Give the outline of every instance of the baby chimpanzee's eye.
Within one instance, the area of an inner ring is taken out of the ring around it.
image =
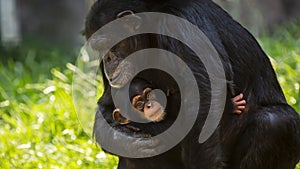
[[[144,105],[144,101],[137,101],[134,107],[140,111],[143,109]]]

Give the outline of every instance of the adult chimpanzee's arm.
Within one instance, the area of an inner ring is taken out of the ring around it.
[[[279,84],[271,64],[268,58],[252,35],[238,23],[233,20],[222,10],[211,3],[209,8],[213,9],[210,14],[210,19],[221,21],[214,23],[220,38],[225,48],[232,66],[234,77],[234,81],[238,92],[243,92],[247,101],[247,110],[238,127],[242,129],[239,134],[241,134],[235,147],[235,151],[231,155],[233,160],[229,168],[258,169],[293,169],[300,158],[300,122],[299,115],[287,104],[281,88]]]

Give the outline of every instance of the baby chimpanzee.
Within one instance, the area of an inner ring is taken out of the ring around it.
[[[156,100],[156,96],[152,90],[154,90],[145,80],[141,79],[134,79],[131,85],[130,90],[130,95],[131,103],[134,108],[142,113],[143,118],[144,118],[151,122],[159,122],[163,120],[166,114],[164,106],[163,106]],[[232,102],[234,107],[233,113],[238,115],[242,113],[242,112],[245,108],[246,102],[243,98],[243,94],[242,93],[232,98]],[[130,119],[125,118],[121,115],[121,111],[118,107],[113,111],[112,115],[114,120],[121,124],[126,124],[130,123]]]

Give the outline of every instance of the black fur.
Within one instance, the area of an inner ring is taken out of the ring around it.
[[[120,157],[118,169],[121,169],[213,169],[294,169],[300,158],[300,117],[287,103],[270,62],[268,58],[255,39],[248,31],[235,21],[224,11],[210,0],[169,0],[165,1],[145,0],[100,0],[95,3],[87,17],[85,35],[89,38],[95,31],[108,22],[116,18],[117,14],[122,11],[129,10],[136,12],[142,12],[153,11],[173,14],[185,18],[200,28],[210,40],[221,57],[228,81],[236,85],[228,84],[227,104],[220,125],[211,138],[203,144],[198,144],[198,137],[206,117],[210,99],[208,77],[203,65],[189,48],[176,40],[163,36],[148,34],[140,35],[132,38],[144,39],[137,43],[148,44],[144,46],[138,45],[128,46],[131,52],[148,47],[162,48],[174,52],[186,62],[194,73],[200,88],[201,106],[198,118],[193,128],[184,140],[170,151],[155,157],[142,159],[132,159]],[[104,78],[105,91],[99,102],[99,110],[96,116],[94,131],[97,140],[98,113],[101,111],[108,122],[116,129],[134,137],[142,137],[146,134],[154,135],[168,128],[176,118],[171,115],[165,122],[139,125],[141,132],[134,132],[125,126],[121,126],[112,120],[111,113],[114,108],[107,79]],[[171,112],[177,109],[180,102],[178,88],[173,79],[162,73],[156,73],[152,71],[146,71],[140,75],[141,79],[145,77],[147,81],[157,88],[161,88],[165,92],[171,88],[174,92],[168,98],[167,109]],[[241,116],[231,114],[230,98],[240,92],[244,93],[244,97],[247,101],[247,108]]]

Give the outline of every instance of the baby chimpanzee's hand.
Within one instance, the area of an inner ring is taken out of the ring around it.
[[[242,93],[238,95],[233,98],[232,97],[232,102],[234,106],[234,110],[233,112],[234,114],[238,114],[238,115],[242,113],[243,110],[245,110],[246,102],[247,101],[243,99],[243,95]]]

